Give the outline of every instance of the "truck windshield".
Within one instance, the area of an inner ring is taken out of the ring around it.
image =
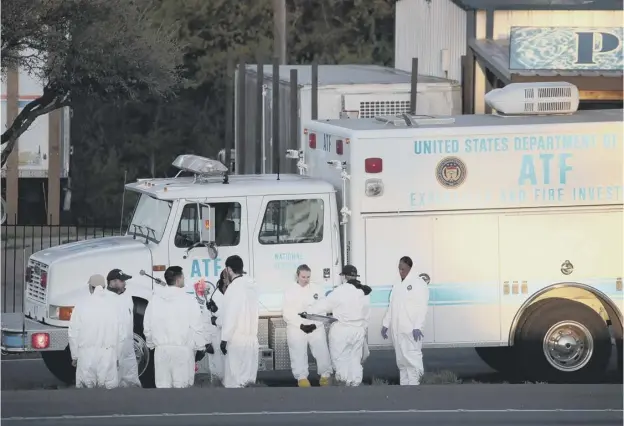
[[[154,242],[159,243],[163,236],[165,229],[172,207],[172,201],[159,200],[143,193],[139,199],[135,208],[132,220],[128,229],[127,235],[134,235],[146,237]]]

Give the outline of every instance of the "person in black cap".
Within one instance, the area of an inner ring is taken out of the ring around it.
[[[133,302],[131,296],[126,292],[126,281],[131,280],[132,276],[124,272],[120,269],[112,269],[107,276],[107,289],[111,292],[117,294],[116,298],[120,313],[120,321],[124,329],[122,332],[124,338],[121,343],[121,349],[119,359],[119,387],[142,387],[138,375],[138,366],[134,348],[134,339]]]
[[[203,352],[207,343],[204,328],[201,309],[195,298],[186,293],[184,286],[184,274],[182,268],[178,266],[171,266],[165,271],[164,276],[167,286],[158,290],[153,296],[146,309],[143,323],[147,346],[151,349],[155,349],[154,357],[155,367],[155,379],[157,388],[186,388],[194,385],[196,352]]]
[[[225,264],[229,279],[229,284],[223,298],[223,310],[220,349],[225,356],[223,385],[227,388],[237,388],[247,386],[256,382],[258,367],[258,351],[259,347],[258,336],[259,311],[258,306],[259,302],[255,282],[250,278],[245,276],[243,260],[237,254],[227,258]]]
[[[359,277],[357,269],[352,265],[345,265],[342,270],[343,284],[337,287],[322,300],[318,301],[309,309],[314,312],[330,312],[337,321],[332,324],[329,334],[329,347],[332,360],[335,370],[336,380],[348,386],[358,386],[362,383],[363,372],[362,361],[370,313],[370,298],[371,288],[363,284],[356,278]]]

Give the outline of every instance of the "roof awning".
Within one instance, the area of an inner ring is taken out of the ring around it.
[[[515,82],[556,81],[565,81],[576,85],[582,92],[620,92],[612,95],[621,101],[623,87],[622,80],[624,75],[622,70],[607,71],[579,70],[510,70],[510,39],[491,40],[483,39],[474,39],[469,41],[469,45],[474,52],[477,60],[497,77],[502,83],[507,84]]]

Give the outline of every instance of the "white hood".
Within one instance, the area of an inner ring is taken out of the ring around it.
[[[146,280],[138,274],[141,269],[152,271],[152,262],[151,249],[142,241],[134,239],[130,236],[121,236],[119,237],[109,237],[80,241],[49,248],[33,254],[30,258],[47,265],[48,274],[47,285],[47,304],[67,307],[76,296],[83,293],[82,289],[86,289],[89,277],[94,274],[99,274],[106,276],[110,270],[117,268],[134,277],[127,281],[127,289],[137,283]]]

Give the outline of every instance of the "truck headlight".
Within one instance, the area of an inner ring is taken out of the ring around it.
[[[50,305],[49,310],[49,318],[64,321],[69,321],[71,317],[74,307],[72,306],[60,306]]]

